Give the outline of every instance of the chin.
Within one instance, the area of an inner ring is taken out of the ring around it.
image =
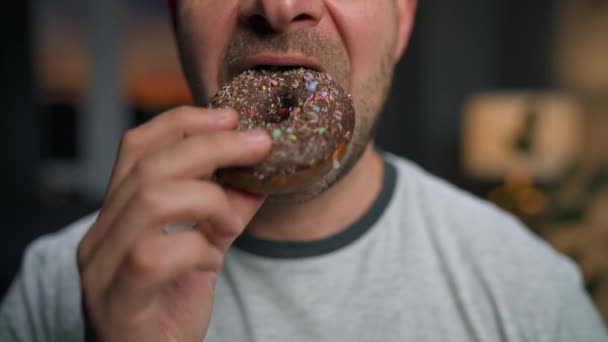
[[[319,181],[308,187],[305,190],[292,193],[272,195],[265,199],[267,203],[275,205],[288,205],[304,203],[313,199],[321,195],[330,189],[341,180],[350,173],[350,172],[360,160],[370,140],[363,142],[358,142],[353,139],[350,149],[345,156],[339,169],[330,171],[328,174]]]
[[[317,197],[327,191],[345,175],[341,172],[331,172],[316,183],[306,188],[305,190],[291,193],[271,195],[266,200],[267,203],[275,205],[288,205],[304,203]]]

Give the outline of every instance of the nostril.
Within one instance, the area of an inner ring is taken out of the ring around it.
[[[314,19],[311,15],[305,14],[300,14],[293,18],[293,21],[301,21],[314,20]]]
[[[255,32],[264,33],[271,33],[273,30],[270,23],[268,22],[264,16],[257,14],[249,17],[248,21],[250,26]]]
[[[311,0],[294,1],[258,0],[256,2],[252,2],[247,6],[243,6],[239,14],[240,21],[254,31],[263,34],[269,34],[285,32],[297,27],[308,26],[314,26],[321,18],[323,14],[320,7],[308,8],[313,7]],[[308,7],[303,6],[308,3]]]

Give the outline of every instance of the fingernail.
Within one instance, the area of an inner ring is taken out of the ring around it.
[[[247,143],[257,144],[269,140],[269,136],[268,135],[265,131],[257,129],[249,131],[248,131],[244,133],[244,138]]]

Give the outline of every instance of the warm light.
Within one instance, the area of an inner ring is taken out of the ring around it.
[[[526,187],[517,192],[516,196],[518,204],[518,209],[525,214],[530,215],[537,215],[543,212],[548,206],[549,201],[547,195],[541,191],[537,189],[530,187]]]
[[[125,34],[125,39],[122,69],[126,86],[126,92],[129,102],[140,108],[150,110],[161,109],[171,105],[186,104],[192,103],[189,90],[182,76],[175,43],[167,17],[140,18],[131,21]]]
[[[554,69],[557,81],[564,87],[582,92],[589,96],[594,96],[605,99],[608,94],[608,1],[561,1],[559,15],[556,21],[558,26],[555,42],[555,55]]]
[[[577,102],[568,96],[546,93],[520,93],[499,92],[481,94],[473,97],[465,107],[463,123],[463,167],[466,173],[475,178],[488,180],[501,181],[507,176],[529,177],[535,180],[551,181],[561,176],[577,159],[581,146],[582,134],[581,109]]]
[[[192,102],[189,91],[182,75],[170,22],[165,12],[154,8],[159,5],[143,2],[139,3],[127,2],[122,5],[128,10],[128,19],[121,28],[119,36],[121,48],[119,52],[120,68],[120,84],[115,85],[123,94],[130,106],[146,110],[154,110]],[[83,8],[76,8],[70,11],[60,10],[50,0],[46,0],[35,7],[37,21],[34,27],[34,62],[38,88],[43,102],[48,103],[64,102],[69,103],[79,103],[86,97],[91,88],[93,60],[91,49],[94,42],[85,18],[87,14]]]

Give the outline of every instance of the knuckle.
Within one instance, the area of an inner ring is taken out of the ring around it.
[[[139,137],[139,132],[138,128],[131,128],[124,133],[121,140],[121,150],[127,153],[136,153],[142,149],[139,143],[140,138]]]
[[[127,254],[125,262],[125,266],[128,272],[134,274],[143,276],[152,274],[156,271],[158,262],[156,260],[157,254],[149,245],[144,242],[140,242],[135,245]]]
[[[139,160],[135,162],[135,163],[132,170],[133,175],[140,181],[145,181],[151,178],[153,173],[154,168],[150,166],[148,161],[146,160]]]
[[[200,113],[195,113],[195,107],[183,105],[170,112],[167,118],[169,124],[175,127],[181,127],[186,126],[192,121],[191,119],[195,114],[200,115]]]
[[[224,223],[224,229],[226,233],[230,236],[234,236],[235,237],[241,233],[243,229],[243,225],[237,220],[232,216],[229,216],[231,219]]]
[[[223,265],[225,257],[223,253],[214,246],[212,242],[211,242],[201,234],[198,235],[197,249],[200,254],[197,260],[200,260],[199,267],[206,270],[217,271],[221,269]]]
[[[230,210],[230,208],[226,206],[219,207],[216,211],[218,218],[215,220],[218,220],[217,224],[220,225],[222,231],[228,236],[234,236],[239,235],[242,231],[243,226],[238,218],[237,214]]]
[[[169,123],[175,126],[179,126],[189,114],[191,112],[190,111],[187,106],[180,106],[173,111],[169,113],[167,119]]]
[[[203,185],[197,193],[197,202],[199,203],[194,204],[199,208],[205,208],[209,211],[216,214],[229,213],[229,202],[226,193],[222,190],[220,186],[216,184],[207,183]]]
[[[183,205],[181,209],[184,215],[200,218],[202,218],[208,214],[206,213],[215,211],[218,206],[217,201],[220,201],[222,195],[221,191],[211,184],[204,184],[188,189],[188,201],[184,201]]]
[[[136,192],[134,196],[134,200],[138,206],[142,207],[142,208],[150,213],[160,213],[163,207],[162,196],[159,195],[154,186],[149,185],[140,187]]]
[[[209,253],[208,262],[208,266],[211,270],[216,271],[220,270],[222,267],[224,263],[224,256],[221,252],[214,251],[213,253]]]

